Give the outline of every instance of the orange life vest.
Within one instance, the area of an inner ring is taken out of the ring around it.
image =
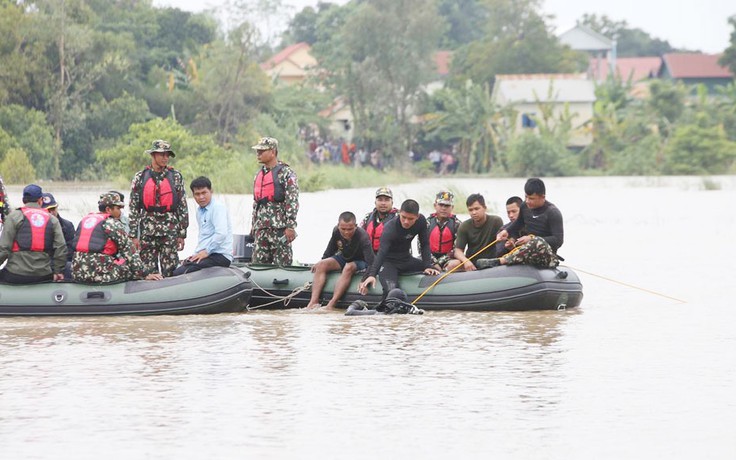
[[[80,222],[77,229],[73,244],[77,252],[90,253],[100,253],[114,256],[118,251],[118,247],[116,243],[107,237],[103,228],[103,223],[111,215],[104,213],[91,213],[83,218]]]
[[[283,184],[278,179],[278,175],[283,167],[283,164],[278,164],[269,171],[266,171],[262,168],[256,176],[254,183],[254,198],[259,204],[270,201],[279,202],[284,202],[286,197],[285,188]]]
[[[435,213],[430,215],[429,222],[429,231],[430,249],[433,254],[447,254],[454,246],[455,235],[457,230],[455,223],[455,216],[451,215],[445,222],[444,224],[440,225],[438,221]]]
[[[144,169],[142,177],[142,199],[143,207],[146,211],[153,212],[172,212],[177,210],[180,199],[175,187],[174,174],[172,169],[167,169],[161,181],[157,183],[152,176],[150,165]]]
[[[11,250],[15,252],[22,251],[51,252],[53,248],[54,234],[53,226],[50,225],[51,215],[47,210],[38,208],[21,207],[20,209],[25,216],[19,227]]]
[[[367,225],[365,229],[371,240],[373,251],[378,252],[380,245],[380,238],[384,230],[384,223],[395,217],[397,211],[394,209],[390,210],[387,216],[382,221],[378,222],[378,212],[375,208],[369,218]]]

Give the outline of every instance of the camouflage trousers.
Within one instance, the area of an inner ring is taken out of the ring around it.
[[[179,258],[177,248],[177,240],[176,236],[141,236],[140,241],[140,249],[139,254],[147,273],[160,273],[165,277],[169,277],[173,275],[173,271],[179,264]]]
[[[284,229],[272,228],[263,228],[254,230],[254,246],[252,256],[252,263],[265,264],[270,264],[282,266],[292,265],[293,256],[291,244],[285,240]]]
[[[539,268],[555,268],[559,263],[555,253],[547,242],[542,238],[538,237],[534,237],[527,243],[519,247],[511,253],[504,256],[503,257],[508,265],[519,264],[533,265]]]
[[[112,257],[106,255],[89,253],[75,253],[72,265],[73,280],[82,283],[111,283],[120,282],[137,279],[136,274],[132,272],[130,264],[117,264]]]

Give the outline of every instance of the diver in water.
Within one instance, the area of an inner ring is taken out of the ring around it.
[[[407,296],[405,292],[397,287],[388,292],[386,298],[373,307],[368,306],[366,302],[362,300],[356,300],[349,306],[345,314],[347,316],[381,315],[398,314],[411,314],[420,315],[424,313],[424,310],[420,309],[408,302]]]

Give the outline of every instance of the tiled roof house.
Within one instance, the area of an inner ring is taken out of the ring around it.
[[[288,84],[295,84],[303,82],[314,68],[317,66],[317,60],[310,54],[311,49],[310,45],[304,42],[300,42],[289,46],[280,51],[265,62],[260,65],[263,71],[273,79],[277,79]]]
[[[663,56],[663,65],[658,75],[659,78],[666,79],[677,80],[689,85],[694,84],[705,84],[708,88],[709,92],[714,92],[715,87],[721,85],[726,85],[734,81],[734,75],[727,67],[721,66],[718,62],[721,56],[720,54],[682,53],[668,53]]]

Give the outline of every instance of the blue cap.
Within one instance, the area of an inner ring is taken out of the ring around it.
[[[31,184],[25,187],[23,191],[23,201],[25,202],[32,201],[36,201],[44,196],[43,195],[42,189],[39,185]]]
[[[54,197],[51,193],[43,193],[42,196],[43,200],[42,207],[45,209],[53,208],[58,206],[58,205]]]

